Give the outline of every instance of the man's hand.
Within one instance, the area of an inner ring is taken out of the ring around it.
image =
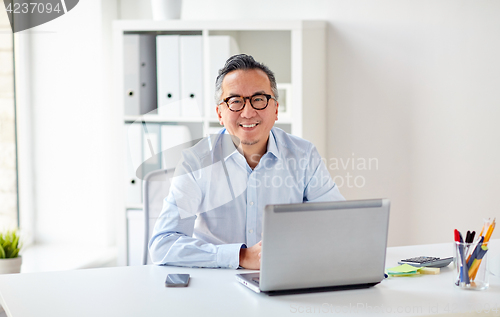
[[[260,241],[260,242],[249,248],[244,248],[240,249],[240,256],[239,265],[244,268],[249,269],[253,269],[257,270],[260,269],[260,263],[261,251],[262,241]]]

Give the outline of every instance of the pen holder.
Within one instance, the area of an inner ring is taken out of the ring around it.
[[[483,290],[487,289],[489,285],[488,260],[488,247],[480,243],[467,243],[455,242],[455,258],[454,262],[455,266],[454,282],[457,287],[468,290]]]

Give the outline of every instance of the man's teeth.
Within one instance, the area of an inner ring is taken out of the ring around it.
[[[256,124],[247,125],[241,124],[242,127],[249,128],[256,126]]]

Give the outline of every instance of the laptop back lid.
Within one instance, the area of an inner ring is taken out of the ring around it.
[[[387,198],[371,200],[295,204],[267,205],[264,212],[260,284],[260,291],[285,290],[371,283],[379,283],[384,277],[390,202]]]

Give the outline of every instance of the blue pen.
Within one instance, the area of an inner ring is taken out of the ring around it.
[[[461,279],[462,282],[466,282],[464,283],[469,286],[470,282],[468,274],[468,269],[466,261],[464,252],[463,239],[461,233],[459,232],[460,243],[459,248],[461,259],[462,264],[461,271],[462,278]]]
[[[468,261],[467,262],[467,266],[470,267],[470,266],[477,257],[479,252],[480,252],[482,244],[484,240],[484,238],[485,237],[481,236],[473,252],[472,252],[470,257]]]

